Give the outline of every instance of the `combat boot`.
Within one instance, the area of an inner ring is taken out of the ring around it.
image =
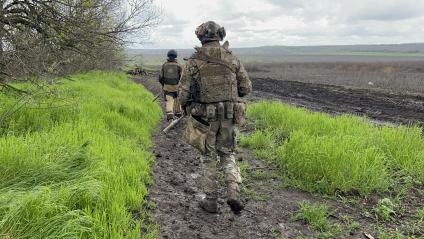
[[[204,210],[210,213],[216,213],[218,212],[218,208],[217,199],[209,198],[203,198],[199,203],[200,207]]]
[[[227,192],[227,203],[230,207],[231,209],[234,213],[238,213],[245,208],[241,200],[240,199],[240,194],[239,185],[236,183],[228,183]]]

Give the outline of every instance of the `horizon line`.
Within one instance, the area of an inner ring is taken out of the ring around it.
[[[333,47],[354,46],[381,46],[402,45],[415,45],[424,44],[424,42],[409,42],[407,43],[382,43],[362,44],[338,44],[332,45],[328,44],[318,45],[267,45],[257,46],[237,47],[233,47],[232,49],[253,48],[274,47]],[[124,49],[131,50],[166,50],[170,49],[183,50],[190,50],[197,46],[194,46],[190,48],[139,48],[127,47]]]

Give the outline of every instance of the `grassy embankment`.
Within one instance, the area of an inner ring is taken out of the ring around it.
[[[307,191],[333,195],[339,193],[351,193],[365,195],[375,192],[381,192],[386,191],[402,182],[408,181],[424,182],[424,139],[421,134],[421,128],[402,126],[398,127],[378,126],[369,123],[367,119],[348,115],[333,117],[323,113],[314,113],[303,109],[291,107],[278,103],[262,102],[251,105],[248,111],[248,115],[256,124],[259,129],[251,135],[241,139],[242,145],[250,146],[260,158],[266,159],[278,164],[280,171],[292,185]]]
[[[141,230],[147,230],[145,238],[155,238],[156,229],[154,225],[145,225],[142,220],[146,213],[140,207],[144,202],[148,184],[152,182],[150,169],[153,158],[149,152],[151,132],[158,122],[162,114],[159,106],[151,101],[153,96],[140,86],[130,82],[124,74],[95,72],[72,76],[73,81],[63,81],[55,93],[38,96],[36,102],[31,99],[29,103],[1,124],[0,135],[0,238],[139,238]],[[0,94],[0,116],[19,100],[18,96],[11,94]],[[55,103],[60,99],[72,100],[72,104],[62,108]],[[135,214],[141,215],[141,219],[136,219]]]

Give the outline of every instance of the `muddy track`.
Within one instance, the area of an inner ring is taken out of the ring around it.
[[[362,233],[374,231],[370,225],[375,221],[363,212],[370,211],[376,200],[366,198],[356,204],[345,204],[339,201],[327,199],[291,188],[283,187],[277,172],[273,167],[257,159],[246,149],[241,149],[237,157],[238,163],[244,164],[242,194],[246,204],[246,210],[240,215],[234,215],[229,209],[225,202],[225,187],[220,179],[219,202],[220,212],[216,214],[210,214],[200,209],[197,203],[202,196],[200,180],[201,168],[199,154],[180,139],[186,122],[182,122],[176,129],[165,135],[159,131],[154,135],[154,145],[153,152],[156,157],[155,165],[153,171],[154,184],[150,189],[149,198],[156,205],[152,213],[155,221],[159,227],[159,238],[179,238],[183,239],[202,238],[220,239],[237,238],[295,238],[299,236],[317,238],[319,233],[308,227],[305,222],[293,219],[298,210],[298,202],[305,201],[328,204],[332,209],[331,221],[343,225],[342,216],[347,214],[360,224],[359,229],[352,231],[345,230],[338,238],[364,238]],[[280,99],[316,109],[323,109],[324,105],[312,105],[313,99],[307,100],[316,94],[313,87],[302,90],[302,83],[273,81],[253,79],[255,91],[250,100],[267,99]],[[134,79],[156,94],[160,93],[160,87],[152,77]],[[325,112],[342,112],[333,102]],[[328,102],[336,93],[321,93]],[[168,122],[162,121],[161,130],[165,127]],[[300,90],[305,96],[299,96]],[[353,106],[346,103],[352,110]]]
[[[378,91],[373,91],[365,89],[355,89],[329,85],[319,84],[305,83],[293,81],[279,80],[268,78],[252,78],[253,87],[255,91],[252,97],[253,100],[270,99],[276,99],[302,106],[310,109],[334,114],[349,113],[367,116],[372,119],[391,122],[408,124],[413,123],[424,124],[424,96],[394,94]]]
[[[244,191],[249,190],[249,197],[244,196],[246,203],[246,210],[240,215],[234,215],[225,202],[225,189],[222,180],[219,192],[220,198],[219,203],[220,211],[217,215],[208,213],[199,208],[198,201],[202,196],[200,180],[201,169],[199,153],[181,140],[181,136],[184,129],[185,121],[168,134],[157,132],[154,137],[154,147],[153,152],[156,157],[156,163],[153,172],[154,184],[150,190],[149,199],[155,203],[154,220],[159,224],[159,238],[179,238],[183,239],[194,238],[274,238],[277,233],[290,238],[300,235],[314,235],[304,225],[294,222],[292,218],[297,209],[297,203],[301,200],[309,200],[314,201],[313,197],[306,193],[295,191],[281,192],[289,189],[279,189],[280,182],[273,171],[258,160],[252,158],[248,152],[241,152],[238,157],[238,161],[249,165],[248,171],[261,170],[272,176],[258,181],[246,179],[244,183]],[[153,79],[135,79],[135,81],[142,84],[155,94],[160,94],[160,86],[155,83]],[[163,120],[161,124],[161,130],[169,123]],[[160,102],[164,98],[160,97]]]
[[[154,214],[155,220],[159,224],[160,238],[226,238],[274,238],[276,232],[283,231],[286,237],[292,238],[298,235],[311,235],[306,228],[301,224],[291,220],[297,208],[297,202],[307,199],[312,200],[311,196],[305,193],[294,191],[288,193],[278,189],[279,182],[277,178],[268,178],[261,181],[250,182],[249,189],[253,191],[257,197],[263,197],[263,199],[255,200],[247,198],[246,210],[240,215],[234,215],[229,209],[225,202],[225,191],[222,181],[219,192],[220,198],[219,203],[220,213],[212,214],[205,212],[198,207],[198,202],[202,195],[200,181],[200,162],[199,155],[192,148],[181,141],[182,126],[167,135],[157,134],[154,140],[155,146],[154,150],[157,159],[155,168],[153,172],[155,184],[150,190],[150,199],[157,205]],[[238,157],[250,165],[250,170],[257,168],[267,171],[267,175],[273,175],[272,170],[266,168],[261,162],[249,157],[247,153],[243,153]]]

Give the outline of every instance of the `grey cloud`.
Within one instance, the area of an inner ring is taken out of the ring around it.
[[[189,21],[186,19],[178,18],[174,12],[166,9],[165,14],[163,14],[163,20],[161,24],[162,26],[166,25],[179,26],[181,27],[187,24],[189,24]]]
[[[280,11],[286,9],[291,10],[301,8],[303,8],[305,4],[305,1],[303,0],[268,0],[266,1],[278,7]]]
[[[275,45],[282,44],[306,45],[352,43],[356,44],[365,43],[394,43],[419,41],[424,38],[424,0],[418,0],[283,0],[265,0],[275,8],[261,11],[255,9],[243,10],[232,1],[221,0],[219,6],[207,11],[196,9],[190,9],[197,12],[203,20],[215,20],[226,28],[229,40],[238,47],[243,46]],[[173,46],[177,48],[186,47],[191,47],[192,42],[189,37],[185,36],[183,32],[193,32],[195,27],[192,19],[186,19],[180,14],[187,10],[187,6],[181,6],[181,9],[166,9],[164,21],[155,33],[156,39],[160,40],[162,44],[185,44]],[[274,20],[280,17],[284,19],[294,19],[293,26],[280,24]],[[184,43],[180,43],[179,39],[184,39]],[[256,0],[260,3],[264,0]]]

